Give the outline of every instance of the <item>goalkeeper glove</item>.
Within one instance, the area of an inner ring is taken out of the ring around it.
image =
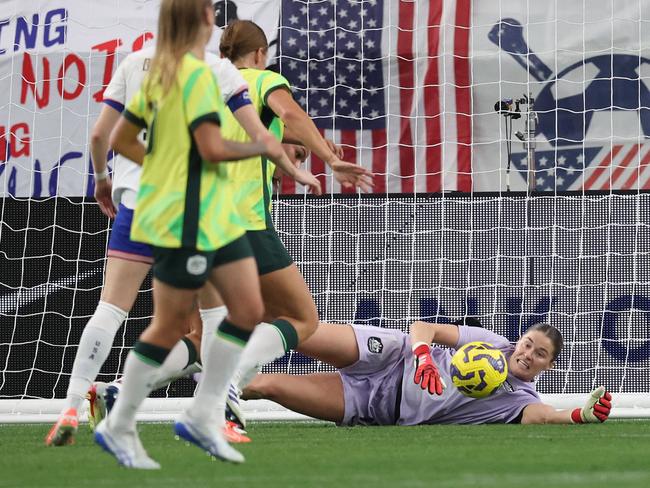
[[[575,423],[596,423],[606,421],[610,413],[611,407],[611,396],[604,386],[600,386],[591,392],[590,396],[584,407],[574,409],[571,414],[571,420]]]
[[[415,369],[414,382],[420,385],[423,390],[428,389],[430,394],[434,394],[441,395],[446,386],[440,375],[436,366],[434,363],[430,353],[431,349],[429,345],[423,342],[419,342],[412,346],[412,350],[415,357]]]

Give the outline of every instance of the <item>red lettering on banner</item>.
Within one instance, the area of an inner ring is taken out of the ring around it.
[[[5,162],[9,159],[9,155],[7,151],[7,144],[5,130],[5,126],[0,126],[0,163],[4,163]]]
[[[36,78],[30,56],[28,53],[24,53],[23,58],[22,75],[21,92],[21,96],[20,100],[21,104],[25,104],[28,90],[30,90],[36,101],[38,108],[43,108],[48,105],[49,101],[50,83],[50,66],[49,61],[46,56],[42,58],[43,62],[42,90],[39,95],[36,85]]]
[[[10,145],[10,151],[11,157],[30,156],[31,139],[29,136],[29,127],[27,123],[18,123],[11,126]],[[22,137],[19,137],[18,133],[19,129],[22,133]]]
[[[154,37],[153,33],[149,32],[146,32],[136,38],[132,45],[132,51],[135,52],[141,50],[144,46],[145,43],[150,40]]]
[[[9,138],[9,144],[7,144],[6,126],[0,126],[0,163],[4,163],[12,157],[29,156],[31,148],[31,139],[29,136],[29,127],[27,123],[18,123],[11,126]],[[21,131],[21,136],[17,133]]]
[[[65,58],[63,64],[60,68],[58,73],[57,84],[58,91],[64,100],[71,100],[77,98],[81,93],[86,83],[86,69],[82,60],[75,54],[68,54]],[[63,82],[69,67],[74,64],[76,65],[78,76],[77,85],[73,92],[66,91]]]
[[[94,100],[99,103],[103,101],[103,94],[111,79],[112,75],[115,58],[115,54],[118,47],[122,45],[122,39],[113,39],[94,46],[91,49],[106,53],[103,75],[102,88],[93,95]]]

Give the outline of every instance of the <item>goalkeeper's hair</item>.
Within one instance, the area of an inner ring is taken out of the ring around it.
[[[176,81],[177,74],[182,58],[194,45],[204,17],[206,8],[212,9],[212,0],[162,0],[160,8],[158,23],[158,32],[156,42],[156,48],[145,86],[145,93],[148,99],[152,87],[158,85],[162,87],[163,94],[167,94]]]
[[[249,20],[236,20],[229,23],[222,35],[220,42],[220,51],[223,56],[234,62],[251,52],[261,49],[268,50],[268,42],[265,34],[261,27]]]
[[[563,348],[564,344],[562,335],[558,329],[551,325],[547,323],[537,323],[530,327],[526,332],[534,331],[538,331],[542,333],[550,339],[552,343],[554,348],[553,355],[553,362],[557,359]]]

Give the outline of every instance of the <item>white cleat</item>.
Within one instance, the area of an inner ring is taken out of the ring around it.
[[[234,384],[230,384],[226,400],[225,413],[225,420],[235,424],[242,434],[246,434],[246,420],[240,405],[240,400],[241,392]]]
[[[95,441],[98,444],[107,452],[115,457],[120,465],[129,468],[149,470],[160,469],[160,464],[150,458],[144,449],[136,432],[132,431],[121,433],[117,433],[109,429],[107,421],[105,420],[96,426],[94,435]]]
[[[241,453],[230,446],[219,429],[214,422],[207,426],[200,423],[194,420],[186,413],[182,413],[175,423],[174,427],[174,431],[177,436],[196,445],[211,455],[224,461],[235,463],[243,463],[245,459]]]

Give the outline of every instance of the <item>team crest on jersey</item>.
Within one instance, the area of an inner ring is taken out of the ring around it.
[[[514,392],[515,390],[515,388],[506,380],[502,383],[501,388],[502,389],[508,392]]]
[[[204,273],[207,269],[207,257],[200,255],[195,255],[188,258],[186,265],[187,272],[192,275],[200,275]]]
[[[374,336],[369,338],[367,343],[368,347],[368,350],[373,353],[377,353],[378,354],[382,352],[383,348],[383,344],[380,338]]]

